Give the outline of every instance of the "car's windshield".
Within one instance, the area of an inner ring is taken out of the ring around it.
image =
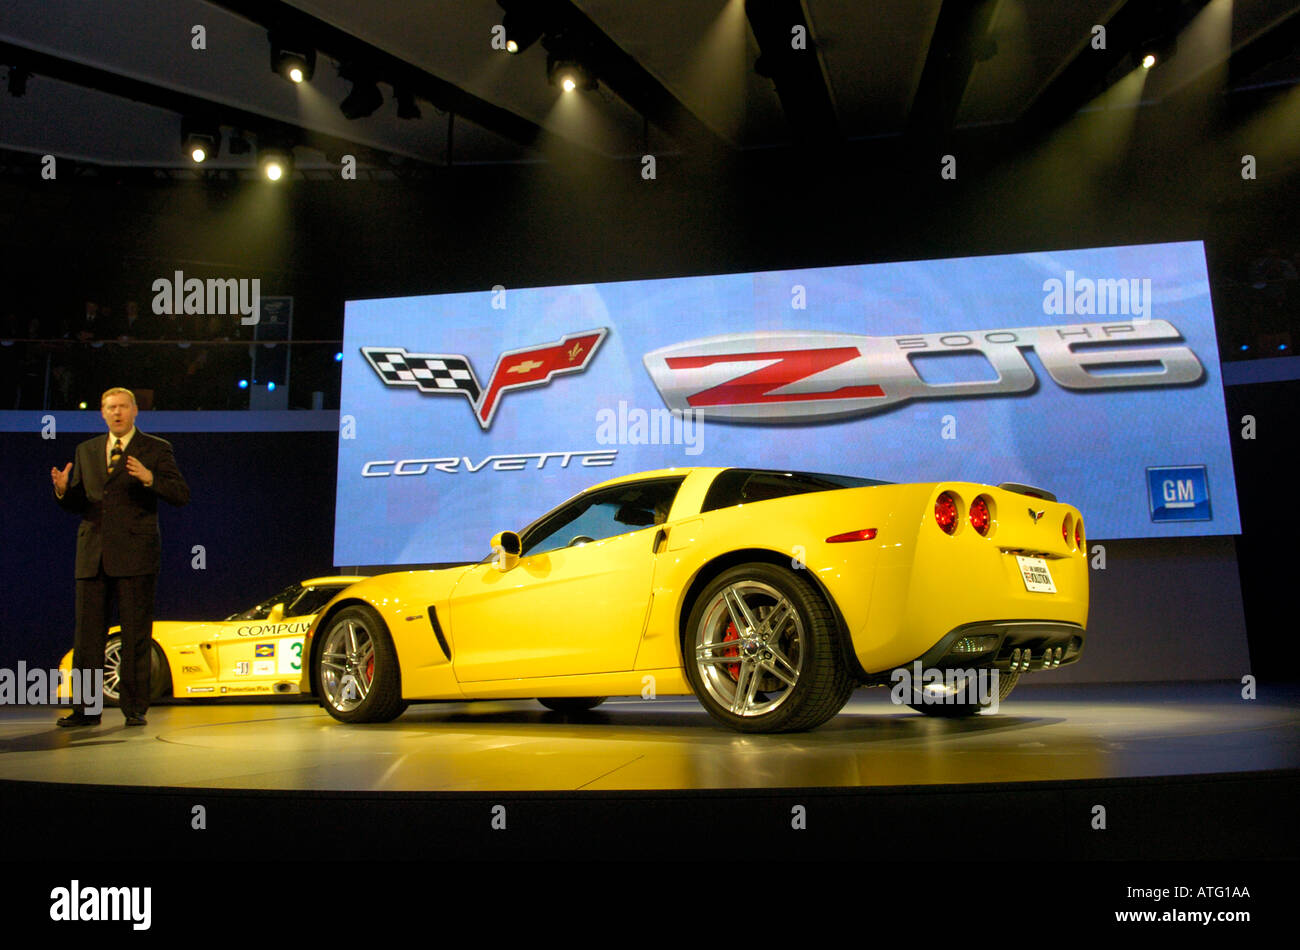
[[[271,609],[278,603],[284,603],[288,607],[301,592],[302,588],[297,584],[293,584],[249,609],[231,615],[227,620],[248,620],[265,619],[269,614]]]
[[[299,584],[292,584],[253,607],[226,617],[226,621],[266,619],[275,604],[285,604],[285,616],[301,616],[318,612],[344,585],[328,584],[304,588]]]

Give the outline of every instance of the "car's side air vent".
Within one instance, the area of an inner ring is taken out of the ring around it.
[[[1032,486],[1016,483],[1003,483],[997,486],[1000,489],[1043,499],[1052,502],[1056,502],[1057,498],[1054,494],[1046,490]]]
[[[435,636],[444,654],[449,661],[451,659],[449,646],[442,629],[434,606],[430,605],[427,610],[427,615],[429,618]]]

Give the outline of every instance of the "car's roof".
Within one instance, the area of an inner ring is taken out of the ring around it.
[[[685,476],[695,472],[706,472],[715,474],[726,469],[722,467],[675,467],[671,468],[645,471],[621,476],[589,486],[584,492],[625,483],[662,477]]]
[[[334,585],[345,586],[367,578],[366,576],[354,575],[335,575],[333,576],[325,576],[312,578],[301,581],[300,585],[304,587],[315,586],[327,586]]]
[[[701,467],[678,467],[646,471],[625,475],[592,485],[579,494],[620,484],[663,477],[684,476],[697,472],[702,472],[712,476],[736,468],[759,472],[768,470],[743,466]],[[774,470],[775,471],[792,472],[796,474],[808,475],[831,474],[785,469]]]

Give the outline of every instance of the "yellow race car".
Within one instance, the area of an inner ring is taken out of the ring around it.
[[[303,644],[307,630],[317,611],[343,589],[363,578],[355,576],[333,576],[308,579],[291,585],[253,607],[219,621],[157,621],[152,627],[151,702],[167,697],[198,699],[244,696],[298,694]],[[104,661],[104,701],[114,706],[119,700],[120,627],[109,628]],[[72,669],[73,653],[70,649],[59,665],[66,672]],[[68,693],[66,684],[60,694]]]
[[[1088,573],[1081,514],[1038,488],[958,482],[895,484],[845,476],[735,468],[654,470],[593,485],[518,532],[502,531],[491,539],[492,552],[476,565],[378,575],[354,585],[328,603],[307,631],[301,689],[316,694],[332,716],[344,722],[389,721],[413,701],[535,697],[554,710],[591,709],[609,695],[695,694],[713,718],[740,731],[771,732],[813,729],[839,712],[856,686],[908,683],[902,700],[925,713],[967,715],[989,706],[989,696],[962,689],[977,674],[991,674],[1002,700],[1021,674],[1076,662],[1083,647],[1088,605]]]

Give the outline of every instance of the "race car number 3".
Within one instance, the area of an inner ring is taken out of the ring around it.
[[[1046,559],[1042,558],[1017,555],[1016,558],[1027,590],[1033,592],[1057,593]]]

